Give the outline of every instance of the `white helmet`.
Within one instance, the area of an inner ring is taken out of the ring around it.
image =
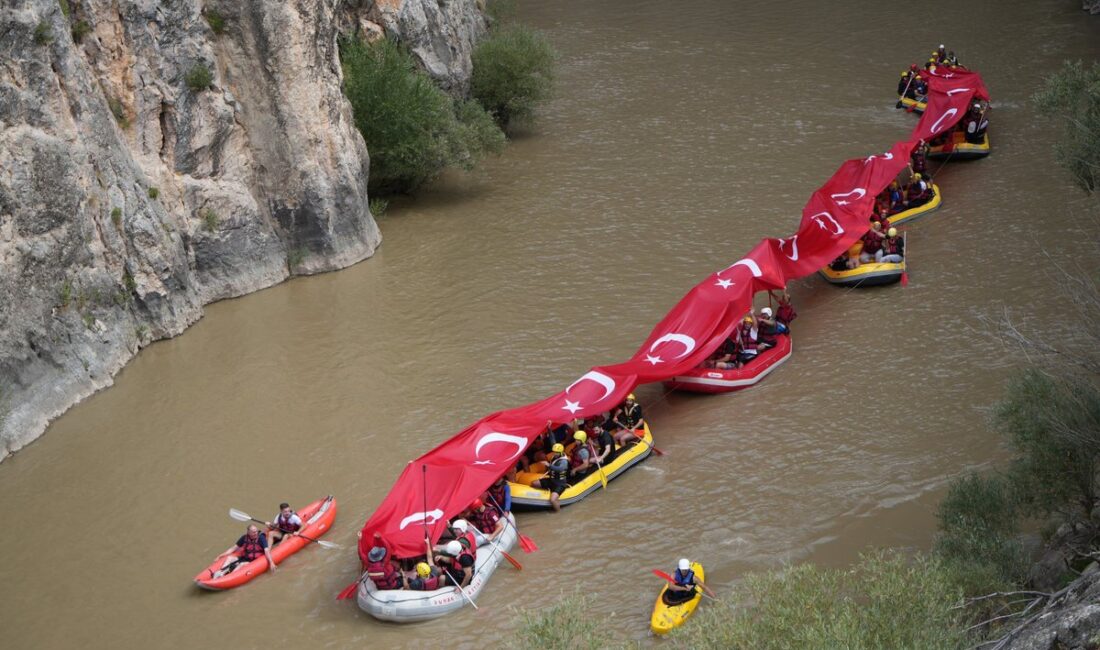
[[[451,556],[456,557],[462,552],[462,545],[456,540],[452,540],[445,545],[444,549],[445,553]]]
[[[771,318],[773,314],[772,308],[768,307],[763,307],[760,314],[766,318]]]
[[[690,564],[689,559],[683,558],[678,561],[678,569],[681,571],[686,571],[690,569]]]
[[[451,528],[457,530],[461,533],[466,533],[468,529],[468,522],[463,519],[457,519],[451,524]]]

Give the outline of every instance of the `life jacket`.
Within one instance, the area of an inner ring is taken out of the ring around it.
[[[921,152],[914,152],[911,159],[914,172],[923,173],[926,169],[926,160],[925,155]]]
[[[370,578],[379,589],[386,590],[399,589],[401,582],[400,577],[389,560],[388,553],[382,560],[375,562],[368,562],[366,566],[366,570]]]
[[[741,341],[744,354],[751,356],[757,354],[756,344],[758,340],[758,331],[753,324],[743,323],[741,326]]]
[[[486,534],[490,534],[495,530],[496,526],[500,519],[498,512],[492,506],[486,506],[483,511],[475,514],[475,523],[478,529]]]
[[[254,541],[246,534],[244,537],[244,541],[241,547],[242,548],[241,557],[246,561],[250,562],[264,555],[264,549],[260,541],[261,537],[259,534]]]
[[[439,576],[430,576],[427,578],[422,578],[418,577],[414,578],[409,581],[409,586],[411,590],[433,591],[441,587],[440,583],[441,577]]]
[[[487,491],[490,497],[490,505],[503,515],[506,500],[505,495],[506,484],[504,483],[491,485]]]
[[[789,303],[782,303],[778,306],[776,314],[776,320],[786,325],[797,318],[797,313],[791,304]]]
[[[554,481],[566,482],[568,478],[569,462],[566,458],[560,456],[548,464],[547,470],[549,478]]]
[[[292,511],[289,517],[287,517],[285,521],[281,513],[277,518],[275,524],[276,529],[289,533],[296,532],[301,528],[301,524],[297,523],[291,523],[290,519],[296,514]]]
[[[882,249],[884,254],[901,254],[903,246],[901,237],[888,238],[883,241],[883,247]]]
[[[692,587],[695,585],[694,580],[694,574],[693,570],[689,569],[685,572],[682,572],[678,567],[674,572],[673,576],[675,583],[679,586],[688,587]]]
[[[869,231],[862,236],[863,246],[862,252],[872,254],[879,250],[881,247],[882,238],[878,237],[873,231]],[[762,329],[760,333],[764,333]]]
[[[624,406],[622,410],[622,423],[632,429],[636,428],[641,419],[639,404],[635,403],[629,407]]]
[[[468,530],[468,531],[458,538],[457,538],[464,548],[466,553],[470,555],[472,558],[476,559],[477,549],[478,547],[475,534],[472,530]]]
[[[584,445],[576,445],[572,451],[570,457],[570,467],[575,468],[581,466],[584,462],[580,457],[579,451],[583,448],[588,450],[590,462],[596,455],[595,451],[590,441],[586,441]]]
[[[758,331],[760,341],[774,347],[777,343],[778,329],[776,326],[768,324],[759,320]]]
[[[923,181],[916,181],[910,185],[907,191],[907,196],[909,201],[922,199],[926,197],[927,189],[922,187]]]

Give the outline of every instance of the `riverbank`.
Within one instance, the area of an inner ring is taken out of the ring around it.
[[[439,85],[460,94],[469,86],[472,48],[488,27],[478,1],[441,4],[416,0],[365,5],[331,0],[249,7],[227,2],[128,5],[121,10],[95,2],[36,0],[2,12],[10,28],[0,42],[0,54],[12,64],[0,71],[0,85],[7,93],[0,119],[0,293],[0,460],[39,436],[49,422],[92,393],[112,384],[115,374],[149,343],[178,335],[202,317],[207,304],[257,291],[293,277],[341,269],[373,255],[382,237],[367,204],[369,156],[343,93],[337,41],[339,34],[389,35],[401,39]]]

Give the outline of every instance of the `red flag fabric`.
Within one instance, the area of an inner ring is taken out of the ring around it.
[[[463,510],[511,466],[550,421],[556,424],[613,410],[636,385],[664,380],[698,366],[727,338],[751,306],[755,292],[783,288],[789,280],[804,277],[827,265],[866,232],[875,198],[907,166],[914,147],[951,128],[964,116],[973,98],[989,99],[979,74],[967,71],[947,71],[930,76],[928,107],[908,140],[895,143],[888,151],[846,161],[807,201],[797,232],[788,237],[763,239],[749,253],[695,285],[661,320],[632,357],[619,364],[594,367],[559,392],[533,404],[489,414],[415,460],[411,461],[361,532],[359,552],[364,565],[376,532],[389,542],[397,558],[423,554],[425,534],[436,542],[450,518]]]

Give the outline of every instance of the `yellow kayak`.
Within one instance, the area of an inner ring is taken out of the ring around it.
[[[668,589],[668,583],[662,589],[656,601],[651,618],[651,630],[657,634],[665,634],[684,623],[694,612],[702,598],[702,590],[697,586],[695,598],[688,601],[674,605],[665,604],[664,597]],[[691,568],[697,578],[705,582],[704,568],[697,562],[692,562]]]
[[[536,463],[531,466],[531,472],[518,472],[515,482],[509,482],[513,506],[530,508],[551,508],[549,490],[532,487],[530,483],[544,475],[545,463]],[[607,480],[611,480],[648,456],[651,452],[652,436],[648,424],[644,424],[644,435],[638,443],[624,448],[618,446],[618,455],[609,463],[603,464],[603,471]],[[574,484],[570,484],[559,497],[559,503],[563,506],[576,502],[602,487],[599,470],[590,473]]]
[[[940,190],[937,185],[933,183],[932,188],[933,197],[925,204],[888,216],[890,226],[897,226],[905,222],[913,220],[937,209],[942,205],[942,196]]]

